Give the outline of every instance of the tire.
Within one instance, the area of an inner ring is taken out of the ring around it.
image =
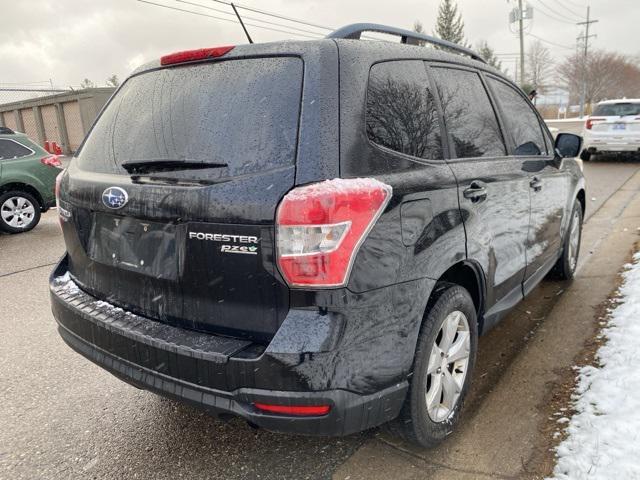
[[[471,381],[477,349],[477,319],[474,304],[467,290],[460,286],[452,284],[442,284],[434,297],[430,301],[417,343],[413,373],[408,394],[399,416],[390,426],[392,431],[410,442],[422,447],[431,448],[443,441],[454,429],[459,419],[461,409]],[[457,321],[457,325],[449,353],[458,351],[463,353],[464,349],[453,349],[456,345],[465,346],[464,336],[468,338],[466,364],[462,369],[461,364],[466,363],[464,359],[447,365],[445,374],[443,366],[450,360],[434,351],[435,345],[442,347],[445,339],[446,324],[452,326]],[[448,395],[446,385],[458,387],[458,396]],[[438,387],[434,382],[439,378],[443,394],[438,394]],[[429,365],[432,351],[435,362]],[[464,377],[460,375],[459,370],[464,370]],[[462,325],[466,321],[466,328]]]
[[[12,234],[25,232],[31,230],[39,223],[41,215],[41,206],[37,199],[32,195],[23,191],[9,191],[0,195],[0,230]]]
[[[562,280],[572,280],[575,276],[581,242],[581,236],[583,217],[582,204],[576,200],[573,207],[571,215],[570,223],[567,230],[563,244],[563,250],[562,254],[555,265],[552,271],[552,277]]]
[[[580,157],[583,161],[587,162],[591,160],[592,158],[592,154],[586,150],[583,150],[580,155]]]

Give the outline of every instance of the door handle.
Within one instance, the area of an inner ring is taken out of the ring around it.
[[[537,192],[541,190],[542,188],[542,181],[537,177],[533,177],[533,178],[530,182],[530,186],[533,190]]]
[[[487,195],[487,191],[486,186],[484,182],[478,180],[474,180],[463,192],[463,196],[468,199],[469,199],[474,203],[482,201],[486,199]]]

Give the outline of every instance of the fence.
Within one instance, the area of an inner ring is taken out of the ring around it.
[[[79,90],[49,90],[0,88],[0,125],[25,133],[35,141],[44,146],[46,141],[58,143],[62,148],[63,153],[69,155],[76,151],[100,110],[114,91],[114,88],[94,88]]]

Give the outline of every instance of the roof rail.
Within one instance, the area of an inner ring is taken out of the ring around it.
[[[0,134],[14,134],[15,132],[11,129],[7,127],[0,127]]]
[[[345,26],[330,33],[326,38],[355,39],[360,39],[363,32],[376,32],[399,36],[402,44],[419,45],[424,42],[446,48],[469,56],[473,59],[484,63],[488,63],[479,54],[470,49],[448,41],[408,30],[378,24],[366,23],[358,23]]]

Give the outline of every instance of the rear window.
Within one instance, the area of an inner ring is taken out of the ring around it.
[[[507,155],[498,121],[486,91],[478,74],[474,72],[449,68],[433,68],[444,115],[444,122],[453,141],[456,158],[498,157]]]
[[[210,177],[234,176],[292,165],[295,158],[302,81],[303,63],[301,59],[290,57],[231,60],[219,62],[169,68],[144,73],[129,79],[112,100],[98,120],[78,155],[78,166],[85,170],[107,173],[125,173],[122,162],[145,162],[157,160],[171,160],[228,164],[223,168],[190,171],[191,176]]]
[[[377,144],[400,153],[424,159],[442,159],[441,130],[437,112],[423,61],[395,61],[376,64],[371,67],[367,93],[366,110],[366,129],[369,139]]]
[[[0,160],[5,159],[9,159],[25,157],[33,154],[34,151],[11,139],[0,139]]]
[[[640,115],[640,103],[635,103],[628,102],[624,103],[604,104],[597,105],[593,113],[594,116],[619,116],[636,115]]]

